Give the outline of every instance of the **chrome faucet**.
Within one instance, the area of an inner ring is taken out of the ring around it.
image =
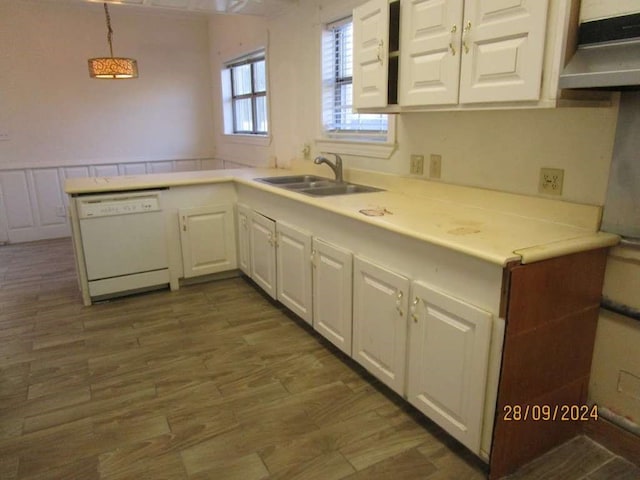
[[[335,163],[334,163],[323,156],[319,156],[314,159],[314,163],[319,165],[323,163],[327,164],[331,168],[334,173],[336,182],[343,183],[343,166],[341,157],[337,153],[328,153],[335,156]]]

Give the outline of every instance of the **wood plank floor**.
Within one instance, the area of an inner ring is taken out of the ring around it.
[[[242,278],[182,287],[178,292],[161,291],[83,307],[77,288],[70,239],[64,239],[0,247],[0,480],[27,479],[137,480],[268,479],[368,480],[383,479],[473,480],[485,478],[484,465],[434,425],[402,402],[353,363]],[[520,470],[513,479],[572,479],[595,480],[640,478],[639,470],[582,436]]]

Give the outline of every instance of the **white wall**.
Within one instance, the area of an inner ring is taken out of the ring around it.
[[[604,201],[614,137],[617,107],[605,108],[574,108],[570,109],[416,113],[399,115],[397,119],[399,148],[390,159],[376,159],[345,156],[345,166],[404,175],[409,174],[409,156],[413,153],[428,155],[434,153],[442,155],[442,181],[533,195],[537,195],[538,176],[541,166],[565,169],[564,200],[601,205]],[[239,17],[235,26],[235,41],[257,36],[256,29],[261,28],[269,38],[270,100],[273,139],[272,148],[268,153],[276,156],[278,165],[285,166],[301,160],[303,145],[308,142],[312,145],[311,159],[319,152],[314,143],[319,133],[320,111],[320,35],[322,22],[349,14],[351,7],[361,1],[310,0],[293,5],[286,14],[270,19],[264,26],[253,22],[244,29],[241,23],[249,21]],[[267,162],[265,154],[259,158],[253,157],[251,162]],[[230,147],[224,154],[232,156],[240,151]]]
[[[2,106],[0,110],[0,130],[9,132],[10,140],[0,142],[0,168],[52,165],[210,157],[214,154],[207,23],[205,19],[198,17],[187,18],[138,12],[116,5],[110,5],[114,38],[114,55],[136,57],[141,77],[135,80],[114,81],[89,79],[86,60],[91,57],[108,55],[105,18],[102,3],[81,6],[19,0],[3,0],[0,4],[0,44],[2,48],[0,67],[0,87]]]
[[[213,86],[212,97],[215,106],[214,119],[215,128],[216,156],[230,166],[266,166],[275,166],[275,161],[272,138],[260,139],[242,137],[224,134],[224,127],[221,97],[221,72],[225,63],[229,61],[262,48],[267,48],[268,70],[269,91],[274,88],[273,79],[269,74],[277,68],[277,61],[271,58],[271,50],[269,46],[269,35],[266,18],[254,16],[220,16],[212,16],[209,22],[209,29],[211,73]],[[274,117],[271,109],[270,114],[271,128],[278,131],[278,127],[273,126]],[[274,105],[274,99],[270,98],[271,105]]]
[[[602,309],[599,319],[589,389],[590,400],[597,404],[606,407],[615,413],[634,423],[640,428],[640,347],[640,321]],[[625,306],[640,312],[640,249],[629,247],[619,246],[611,250],[607,265],[603,295],[614,305]]]
[[[442,154],[442,181],[532,195],[537,195],[538,176],[541,166],[565,169],[563,200],[602,205],[605,199],[618,111],[615,105],[609,108],[565,108],[561,109],[415,113],[398,115],[397,120],[398,149],[389,160],[344,156],[346,167],[409,175],[409,154]],[[287,13],[265,22],[239,17],[229,24],[233,32],[223,28],[222,20],[210,22],[211,34],[213,48],[220,44],[240,47],[244,43],[251,44],[260,38],[268,38],[269,82],[272,140],[269,148],[253,149],[228,143],[218,151],[222,159],[243,159],[250,165],[266,165],[273,154],[279,166],[309,162],[301,157],[305,142],[312,146],[311,159],[320,152],[314,142],[318,136],[320,124],[320,35],[322,23],[348,15],[351,8],[363,0],[309,0],[291,6]],[[591,399],[637,421],[640,416],[640,400],[618,391],[619,373],[622,369],[640,378],[640,373],[633,362],[638,358],[628,354],[640,335],[637,322],[621,317],[613,319],[604,311],[600,321],[592,372]],[[605,286],[611,292],[621,292],[626,279],[611,268],[616,259],[612,256]],[[214,69],[214,81],[219,75],[218,64]],[[216,104],[216,120],[222,115]],[[218,53],[212,50],[213,65]],[[219,97],[219,85],[213,91]],[[633,284],[637,292],[637,275]]]
[[[137,11],[111,3],[114,55],[137,58],[140,75],[136,80],[98,80],[88,78],[87,58],[108,55],[107,32],[103,6],[99,3],[79,5],[29,0],[1,0],[0,5],[0,134],[8,134],[8,140],[0,140],[0,241],[24,241],[69,235],[64,207],[66,199],[62,192],[64,179],[71,176],[134,174],[218,166],[213,159],[215,150],[207,20],[203,17],[170,15]]]

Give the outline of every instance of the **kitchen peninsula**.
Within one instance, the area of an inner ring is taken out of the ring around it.
[[[385,191],[317,198],[258,182],[254,178],[292,174],[289,170],[241,169],[130,176],[68,179],[64,190],[71,196],[70,209],[79,278],[85,304],[92,303],[85,262],[85,241],[80,224],[80,204],[88,199],[126,193],[133,196],[156,193],[164,224],[168,276],[163,282],[179,289],[181,279],[203,274],[244,272],[262,289],[287,307],[490,465],[491,478],[497,478],[583,430],[583,421],[557,422],[509,421],[504,410],[517,405],[584,405],[607,250],[618,242],[618,236],[598,232],[601,211],[599,207],[353,170],[347,172],[347,180],[381,188]]]

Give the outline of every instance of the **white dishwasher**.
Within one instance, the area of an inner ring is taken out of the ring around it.
[[[82,243],[90,296],[96,300],[117,294],[146,290],[155,287],[164,287],[169,283],[168,254],[164,215],[161,209],[161,191],[154,190],[80,196],[76,197]]]

